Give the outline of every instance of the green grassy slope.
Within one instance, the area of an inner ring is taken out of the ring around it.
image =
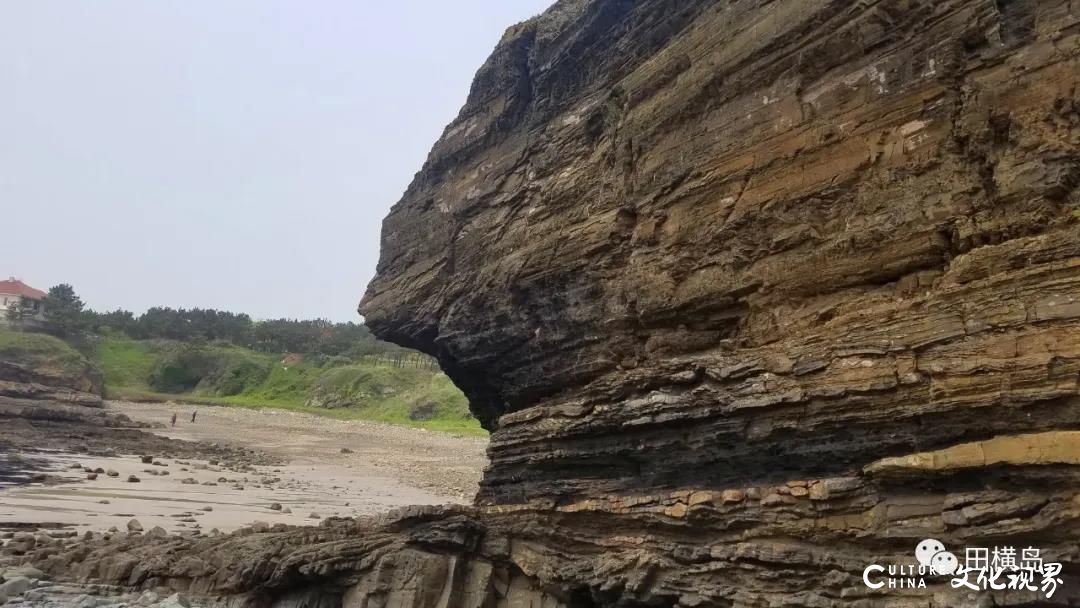
[[[146,391],[150,390],[147,383],[154,364],[153,356],[145,343],[132,340],[107,338],[97,344],[95,360],[104,374],[107,391],[111,387],[134,389]]]
[[[100,395],[102,382],[101,373],[77,350],[66,342],[46,334],[0,328],[0,361],[13,364],[19,368],[30,371],[32,382],[55,387],[62,387]],[[17,377],[24,377],[25,372],[18,372]]]
[[[287,409],[346,419],[366,419],[452,432],[479,434],[485,433],[469,413],[466,398],[443,373],[426,369],[406,368],[336,359],[318,364],[310,362],[283,363],[282,357],[258,353],[228,344],[216,343],[195,345],[166,341],[135,341],[125,337],[109,336],[97,343],[95,358],[104,373],[107,397],[117,399],[185,402]]]
[[[40,333],[17,331],[0,328],[0,359],[32,366],[47,366],[73,374],[81,371],[86,363],[84,357],[72,347],[60,339]]]

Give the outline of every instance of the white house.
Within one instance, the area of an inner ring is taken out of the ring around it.
[[[24,321],[28,321],[32,324],[45,321],[43,303],[46,293],[31,287],[11,276],[8,280],[0,281],[0,325],[8,324],[6,311],[13,306],[20,308],[28,307],[31,312],[29,317],[24,318]]]

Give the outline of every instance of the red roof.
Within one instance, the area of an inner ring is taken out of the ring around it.
[[[47,294],[37,289],[31,287],[19,280],[12,278],[0,282],[0,294],[9,295],[16,295],[33,300],[40,300],[45,298]]]

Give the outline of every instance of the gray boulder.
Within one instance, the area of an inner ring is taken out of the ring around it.
[[[39,580],[45,577],[45,575],[41,570],[29,565],[24,565],[6,569],[3,573],[3,580],[10,580],[15,578],[24,577],[33,580]]]
[[[0,593],[10,598],[24,593],[32,587],[32,582],[29,578],[20,576],[7,580],[0,585]]]
[[[190,602],[178,593],[176,593],[161,601],[154,605],[157,608],[190,608]]]

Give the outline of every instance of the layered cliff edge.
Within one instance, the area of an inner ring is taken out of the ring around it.
[[[751,605],[848,603],[871,594],[851,564],[901,563],[924,537],[940,539],[947,547],[1027,543],[1068,563],[1066,577],[1077,576],[1080,441],[1080,291],[1080,3],[1050,0],[680,2],[598,0],[558,3],[545,15],[511,29],[477,76],[467,104],[433,149],[423,169],[384,223],[382,260],[360,308],[376,335],[432,353],[464,391],[492,436],[489,467],[476,502],[489,512],[522,509],[577,526],[551,524],[551,537],[529,539],[576,563],[577,581],[596,594],[596,580],[618,600]],[[1080,598],[1080,580],[1069,579],[1060,592]],[[939,600],[946,583],[912,605]],[[609,553],[626,557],[617,569]]]
[[[415,509],[380,519],[209,539],[172,539],[166,553],[150,539],[121,538],[41,559],[56,572],[77,568],[81,577],[218,594],[257,605],[484,608],[499,606],[1015,606],[1080,604],[1080,2],[1073,0],[757,0],[578,0],[559,2],[545,14],[510,29],[478,74],[468,100],[384,224],[382,260],[360,308],[377,336],[433,354],[470,399],[473,411],[491,432],[490,464],[472,509]],[[926,587],[870,590],[861,578],[868,564],[912,565],[916,545],[929,537],[962,555],[963,547],[1038,547],[1043,559],[1064,564],[1055,592],[955,590],[946,577],[926,576]]]
[[[17,400],[21,399],[44,400],[85,406],[100,407],[102,403],[103,387],[102,373],[91,364],[85,357],[65,342],[54,337],[39,333],[15,331],[0,328],[0,399]]]

